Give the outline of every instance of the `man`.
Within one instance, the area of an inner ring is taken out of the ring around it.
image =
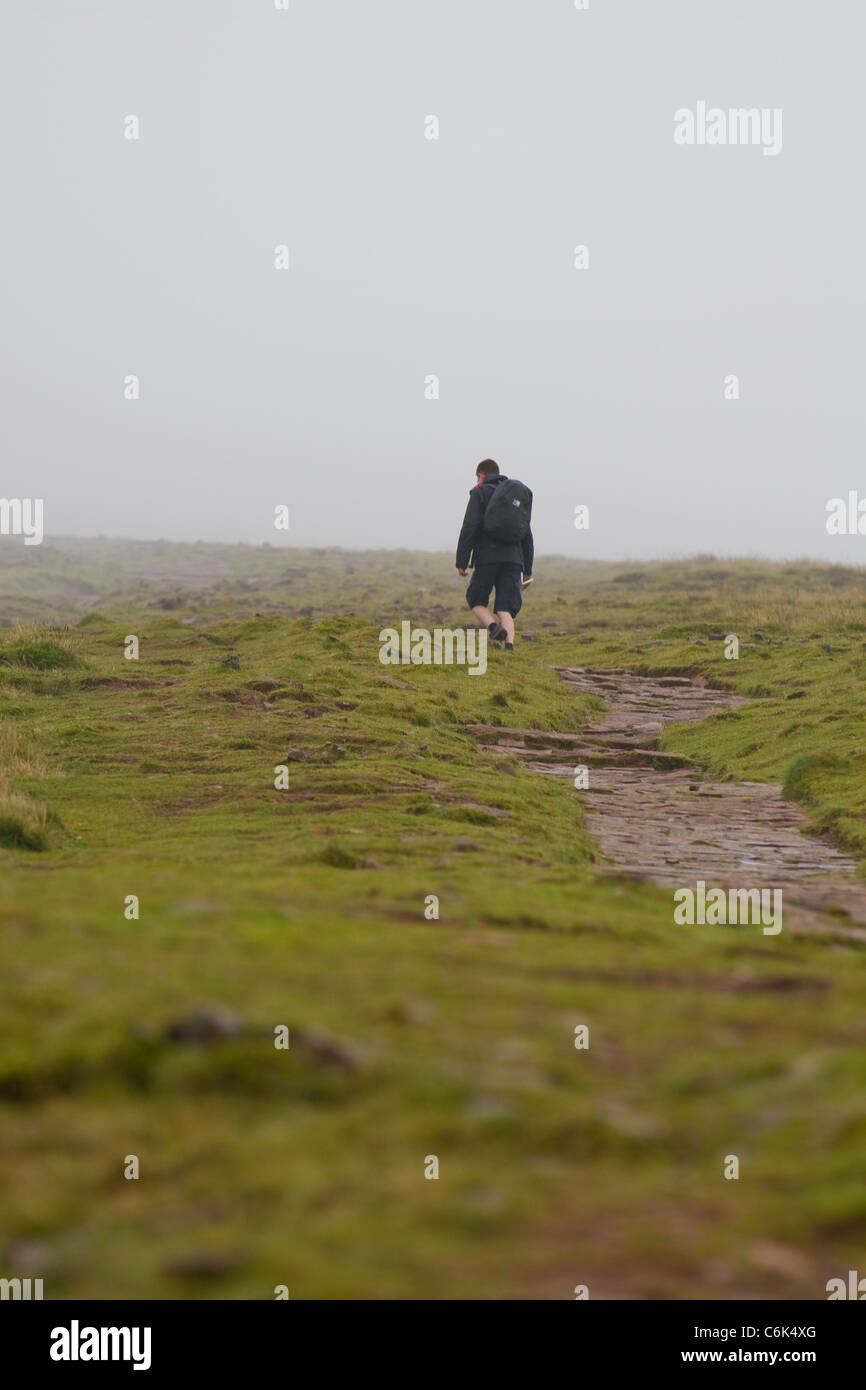
[[[534,553],[534,544],[530,526],[532,493],[524,484],[501,474],[495,461],[488,459],[481,462],[476,469],[477,483],[471,491],[457,547],[456,564],[459,575],[465,576],[472,565],[474,572],[466,593],[467,602],[479,624],[486,627],[493,641],[504,641],[506,651],[513,651],[515,618],[522,605],[522,587],[531,582]],[[487,606],[491,589],[495,589],[494,618]]]

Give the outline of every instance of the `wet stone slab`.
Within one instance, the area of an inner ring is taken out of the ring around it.
[[[584,801],[587,826],[606,861],[599,872],[630,875],[662,884],[687,886],[700,879],[722,888],[782,888],[788,924],[810,930],[831,930],[866,941],[866,931],[852,924],[866,923],[866,885],[857,877],[855,861],[829,843],[808,834],[806,818],[796,805],[783,799],[779,784],[748,782],[711,783],[686,759],[658,751],[659,734],[670,724],[698,721],[721,709],[736,709],[749,701],[709,687],[703,677],[641,677],[625,671],[558,668],[564,681],[577,692],[594,694],[604,701],[604,710],[578,735],[476,726],[476,733],[494,755],[516,758],[539,773],[573,781],[578,765],[589,767],[589,788],[573,792]]]

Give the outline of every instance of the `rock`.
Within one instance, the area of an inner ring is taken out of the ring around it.
[[[316,1030],[295,1030],[290,1033],[292,1045],[306,1054],[317,1064],[336,1066],[349,1071],[354,1071],[358,1069],[363,1059],[362,1050],[353,1042],[337,1038]]]
[[[244,1257],[240,1253],[232,1251],[189,1251],[176,1256],[164,1266],[166,1272],[180,1278],[219,1278],[235,1271],[242,1265]]]
[[[798,1249],[775,1242],[760,1240],[752,1243],[748,1248],[749,1259],[759,1267],[788,1279],[805,1279],[811,1272],[811,1260]]]
[[[492,1187],[479,1187],[466,1192],[461,1199],[461,1204],[464,1210],[482,1215],[487,1214],[493,1215],[501,1212],[506,1208],[507,1204],[505,1197],[500,1190]]]
[[[495,1121],[511,1118],[515,1113],[512,1105],[498,1095],[482,1094],[477,1094],[470,1097],[465,1106],[465,1113],[471,1117],[486,1121]]]
[[[221,668],[235,670],[240,669],[240,659],[238,655],[234,654],[228,654],[221,659],[219,664]]]
[[[651,1115],[637,1111],[620,1102],[611,1102],[602,1105],[602,1113],[604,1121],[612,1130],[627,1137],[642,1140],[657,1139],[664,1131],[663,1123]]]
[[[333,763],[346,756],[347,750],[345,746],[332,742],[328,742],[318,749],[302,748],[290,750],[284,755],[283,762],[297,762],[309,764],[328,765]]]
[[[455,848],[460,851],[465,852],[480,852],[481,847],[469,837],[461,837],[457,840]]]
[[[567,735],[490,724],[465,726],[481,745],[494,744],[491,770],[495,771],[503,754],[534,771],[570,782],[576,761],[590,765],[589,786],[580,792],[587,826],[607,863],[596,865],[596,873],[630,882],[646,881],[679,887],[699,879],[724,888],[771,884],[784,890],[786,930],[789,912],[795,930],[823,931],[860,942],[866,941],[866,886],[857,876],[855,860],[826,842],[810,837],[804,811],[781,797],[781,787],[770,782],[708,782],[688,759],[658,752],[656,725],[695,723],[720,710],[739,710],[749,700],[683,677],[643,676],[610,668],[556,667],[571,691],[599,696],[605,705],[580,734]],[[760,988],[783,988],[765,980]],[[736,989],[757,988],[757,984],[737,984]]]
[[[17,1277],[32,1278],[47,1275],[58,1266],[53,1249],[42,1241],[37,1239],[26,1238],[8,1245],[6,1253],[6,1262],[10,1270],[14,1270]]]
[[[320,761],[327,764],[335,762],[345,757],[348,751],[346,747],[334,742],[327,742],[322,748],[320,754]]]
[[[227,1009],[213,1006],[205,1006],[184,1017],[177,1018],[169,1023],[164,1030],[164,1036],[171,1042],[194,1045],[207,1045],[244,1034],[245,1028],[242,1019],[235,1013]]]
[[[386,1012],[385,1017],[390,1021],[403,1024],[418,1025],[429,1022],[432,1017],[432,1009],[427,1002],[414,999],[405,999],[394,1004]]]

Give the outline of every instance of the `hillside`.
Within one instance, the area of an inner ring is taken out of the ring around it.
[[[660,750],[687,756],[712,779],[779,783],[826,841],[866,859],[866,741],[862,735],[866,639],[864,571],[812,564],[695,560],[648,565],[540,560],[513,656],[492,652],[483,678],[456,666],[381,665],[379,629],[466,622],[450,556],[67,540],[0,551],[0,921],[8,967],[2,977],[0,1252],[4,1271],[45,1276],[47,1297],[268,1298],[284,1283],[294,1298],[569,1298],[584,1283],[593,1297],[821,1298],[827,1278],[858,1265],[866,1223],[861,1180],[866,1036],[858,971],[864,946],[834,917],[819,934],[673,925],[669,890],[604,868],[574,787],[493,752],[471,725],[579,734],[602,710],[597,696],[570,692],[554,667],[624,668],[638,674],[698,676],[748,703],[664,732]],[[739,1155],[740,1181],[723,1179],[723,1159]],[[725,659],[723,638],[739,635],[739,660]],[[123,1178],[128,1155],[139,1157],[140,1179]],[[429,1155],[439,1158],[439,1181],[424,1180]],[[278,1051],[273,1031],[285,1025],[292,1045]],[[573,1046],[580,1024],[589,1025],[589,1049]],[[139,638],[139,660],[124,658],[128,636]]]

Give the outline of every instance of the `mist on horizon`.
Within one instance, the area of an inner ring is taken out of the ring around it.
[[[5,196],[2,498],[43,498],[45,541],[70,536],[453,552],[476,462],[487,456],[532,487],[539,574],[546,556],[636,560],[704,554],[863,563],[866,535],[827,533],[827,502],[866,488],[862,470],[863,189],[857,178],[866,113],[860,70],[866,14],[851,0],[820,12],[804,0],[639,3],[531,6],[526,0],[443,1],[432,10],[391,1],[247,7],[230,0],[139,8],[93,0],[84,13],[11,2],[0,19]],[[677,144],[675,112],[702,106],[781,111],[778,144]],[[274,530],[276,507],[289,508],[289,532]],[[588,507],[589,528],[575,529],[575,507]]]

